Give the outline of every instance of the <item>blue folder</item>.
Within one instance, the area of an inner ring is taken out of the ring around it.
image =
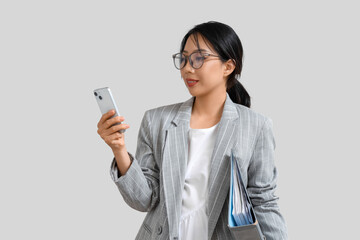
[[[230,161],[231,166],[230,183],[229,201],[228,220],[228,226],[231,232],[236,239],[241,237],[241,239],[252,240],[260,240],[265,239],[262,233],[254,212],[251,202],[245,187],[241,178],[240,169],[238,162],[234,156],[233,152],[231,152]]]

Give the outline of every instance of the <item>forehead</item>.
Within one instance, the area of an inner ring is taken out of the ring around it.
[[[200,34],[194,34],[190,35],[185,44],[183,52],[192,52],[198,50],[203,50],[211,52],[215,52],[212,47],[210,43]]]

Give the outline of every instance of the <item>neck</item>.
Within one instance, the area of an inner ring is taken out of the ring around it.
[[[226,92],[222,92],[221,94],[217,93],[211,93],[206,95],[198,96],[194,99],[194,102],[192,111],[192,115],[195,116],[203,118],[207,118],[214,119],[212,118],[220,119],[222,114],[224,105],[226,100]]]

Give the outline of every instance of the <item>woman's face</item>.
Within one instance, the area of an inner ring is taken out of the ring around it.
[[[226,67],[220,59],[219,57],[209,56],[205,57],[203,65],[198,69],[194,69],[190,64],[188,60],[186,64],[181,70],[181,76],[191,95],[194,96],[204,96],[210,94],[218,94],[226,92],[226,76],[224,74]],[[187,57],[192,53],[199,50],[197,46],[193,34],[187,40],[183,52],[183,54]],[[215,55],[218,55],[209,43],[206,43],[202,36],[203,35],[198,34],[198,41],[201,51],[201,52],[208,53]],[[191,84],[191,80],[195,80],[197,82],[195,84]]]

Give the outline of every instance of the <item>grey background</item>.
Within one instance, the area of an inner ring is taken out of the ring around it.
[[[135,154],[138,130],[142,116],[147,109],[184,101],[191,97],[172,62],[171,54],[178,52],[182,36],[196,24],[211,20],[221,21],[233,27],[243,43],[245,57],[241,81],[252,96],[252,109],[273,118],[276,146],[276,162],[279,172],[277,193],[281,210],[287,221],[290,239],[349,239],[358,236],[357,227],[359,208],[358,174],[359,150],[359,70],[359,16],[355,1],[183,1],[61,1],[1,1],[0,8],[1,149],[0,154],[0,239],[134,239],[145,215],[127,206],[108,174],[113,153],[96,133],[100,112],[92,93],[93,89],[106,86],[111,87],[121,113],[131,127],[126,132],[127,149]]]

